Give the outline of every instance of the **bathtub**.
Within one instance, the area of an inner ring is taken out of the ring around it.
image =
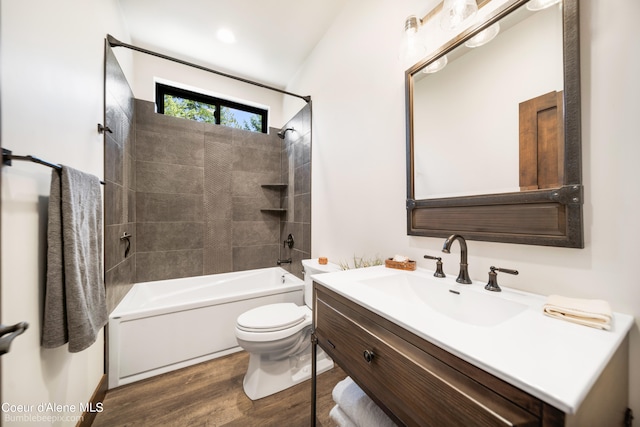
[[[292,302],[300,305],[304,304],[303,296],[304,282],[280,267],[273,267],[246,271],[141,283],[136,283],[110,315],[108,327],[108,377],[109,389],[184,367],[240,351],[235,336],[236,319],[243,312],[261,305],[283,302]]]

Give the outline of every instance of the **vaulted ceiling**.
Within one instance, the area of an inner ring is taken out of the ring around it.
[[[119,0],[134,45],[209,67],[278,87],[284,88],[325,33],[348,0],[123,0]],[[222,28],[231,31],[235,37],[235,42],[230,43],[219,40],[218,33]]]

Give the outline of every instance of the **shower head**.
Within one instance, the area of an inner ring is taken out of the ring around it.
[[[284,129],[283,129],[278,132],[277,133],[278,137],[282,139],[284,139],[287,131],[292,131],[296,130],[292,127]]]

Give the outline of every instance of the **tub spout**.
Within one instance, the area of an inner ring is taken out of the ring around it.
[[[277,261],[277,265],[287,264],[291,264],[292,263],[292,259],[290,258],[288,259],[283,260],[279,259]]]

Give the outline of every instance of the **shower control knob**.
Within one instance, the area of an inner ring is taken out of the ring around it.
[[[286,247],[293,248],[294,244],[294,240],[292,234],[289,234],[286,240],[284,240],[283,245],[283,247]]]
[[[363,356],[366,362],[370,364],[372,361],[374,357],[374,355],[373,351],[367,350],[366,349],[363,353]]]

